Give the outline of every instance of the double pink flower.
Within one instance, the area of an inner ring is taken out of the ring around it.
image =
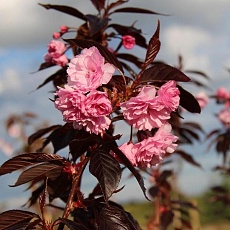
[[[128,101],[121,103],[121,109],[123,110],[123,114],[127,122],[134,127],[139,130],[150,130],[153,128],[159,128],[166,123],[166,122],[170,117],[171,112],[176,110],[179,105],[180,96],[179,98],[180,93],[176,85],[176,81],[170,81],[159,87],[161,88],[157,91],[154,86],[144,86],[136,97],[131,97]]]
[[[105,62],[104,58],[101,55],[96,47],[90,47],[92,48],[82,50],[82,53],[74,57],[71,61],[67,70],[68,76],[68,82],[65,88],[61,88],[55,93],[58,97],[55,102],[55,105],[62,113],[64,121],[73,123],[74,128],[78,129],[85,128],[87,132],[98,134],[109,128],[111,121],[108,117],[112,111],[112,106],[110,101],[107,96],[107,93],[95,90],[100,86],[109,82],[115,70],[111,64]]]
[[[126,156],[134,166],[143,167],[143,168],[148,167],[155,166],[160,163],[161,163],[166,152],[170,153],[174,152],[178,144],[174,143],[178,140],[178,137],[170,133],[171,131],[171,126],[170,124],[166,124],[162,126],[161,126],[155,134],[155,135],[135,144],[131,143],[125,143],[119,147],[120,149]]]

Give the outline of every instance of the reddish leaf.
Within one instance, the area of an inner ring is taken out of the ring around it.
[[[14,157],[3,164],[0,169],[0,175],[11,173],[14,171],[25,168],[26,167],[39,163],[43,162],[60,161],[60,162],[63,161],[63,158],[59,156],[54,154],[38,153],[25,153],[27,154],[22,154]]]
[[[143,70],[146,69],[147,66],[152,63],[158,53],[160,49],[160,43],[161,45],[159,38],[160,27],[160,23],[158,19],[158,23],[157,28],[154,34],[150,40],[150,42],[149,42],[146,54],[145,61],[143,66]]]
[[[191,80],[186,75],[176,68],[168,65],[167,64],[159,63],[160,64],[155,64],[155,65],[143,71],[139,77],[139,79],[138,79],[140,83],[145,83],[157,81],[166,81],[173,80],[183,82],[188,82]]]
[[[107,15],[109,11],[113,8],[123,4],[128,2],[126,1],[128,0],[117,0],[116,2],[112,2],[107,6],[105,10],[105,14]],[[112,14],[111,12],[110,14]]]
[[[59,5],[43,4],[39,3],[39,5],[44,7],[45,9],[50,10],[48,9],[53,9],[70,15],[81,19],[85,21],[86,21],[86,19],[85,15],[76,9],[75,8],[63,5]]]
[[[55,125],[51,126],[47,128],[41,129],[36,132],[33,134],[29,136],[28,141],[28,145],[30,145],[35,141],[40,138],[45,134],[49,133],[51,131],[60,127],[62,126],[60,125]]]
[[[16,229],[21,230],[19,229],[24,229],[30,225],[31,221],[39,220],[40,223],[41,221],[40,217],[36,214],[31,212],[20,210],[8,210],[10,211],[6,211],[0,214],[0,228],[1,230]],[[25,228],[22,228],[23,227]]]
[[[91,1],[97,10],[100,11],[103,9],[105,4],[105,0],[91,0]]]
[[[45,163],[33,166],[21,173],[16,183],[12,187],[18,186],[29,182],[35,179],[39,179],[38,178],[42,179],[45,177],[47,177],[51,179],[54,179],[59,176],[63,168],[63,165],[48,162],[46,163]]]
[[[90,161],[89,169],[92,175],[93,175],[97,178],[102,190],[105,200],[106,202],[111,197],[113,193],[117,188],[119,184],[121,177],[121,169],[119,164],[110,153],[106,150],[102,148],[99,148],[94,151]]]
[[[123,73],[123,69],[121,64],[119,62],[115,55],[110,52],[107,48],[103,46],[99,43],[95,41],[91,40],[77,39],[66,39],[65,41],[71,45],[72,47],[76,46],[82,48],[80,49],[89,48],[93,46],[97,47],[102,56],[104,57],[106,61],[112,64],[122,73]]]

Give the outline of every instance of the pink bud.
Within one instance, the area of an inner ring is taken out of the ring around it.
[[[61,35],[60,34],[59,32],[54,32],[53,35],[54,40],[55,39],[59,39]]]
[[[60,29],[61,33],[65,33],[68,32],[69,29],[70,28],[65,25],[61,25],[63,26],[60,26]]]
[[[135,39],[133,36],[129,35],[124,35],[123,37],[122,35],[122,40],[123,46],[127,49],[132,49],[135,45],[136,44]]]

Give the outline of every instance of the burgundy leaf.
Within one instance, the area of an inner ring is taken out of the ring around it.
[[[33,166],[21,173],[16,183],[12,187],[18,186],[29,182],[35,179],[39,179],[38,178],[42,179],[45,177],[47,177],[51,179],[54,179],[59,176],[63,168],[63,165],[48,162],[46,163],[45,163]]]
[[[76,46],[82,48],[80,49],[89,48],[93,46],[97,47],[100,53],[105,59],[108,62],[112,64],[122,73],[123,73],[123,69],[121,64],[119,62],[115,55],[110,52],[107,48],[103,46],[99,43],[95,41],[91,40],[77,39],[66,39],[65,41],[71,45],[72,47]]]
[[[99,219],[99,229],[122,230],[140,230],[140,228],[137,222],[131,215],[131,214],[116,206],[108,205],[110,206],[104,206],[100,212]]]
[[[160,217],[161,227],[162,230],[166,230],[168,226],[172,223],[174,215],[172,211],[173,210],[168,210],[163,212],[162,212]]]
[[[180,156],[189,163],[195,166],[202,168],[202,167],[199,163],[195,161],[191,155],[187,153],[182,150],[177,150],[176,149],[175,154],[178,154]]]
[[[111,80],[109,81],[108,86],[109,87],[115,87],[118,91],[119,92],[125,92],[126,90],[126,85],[124,81],[124,77],[120,75],[113,75]],[[131,80],[127,77],[125,77],[127,83],[128,82]]]
[[[155,64],[155,65],[149,68],[144,70],[139,77],[139,79],[138,79],[140,83],[145,83],[157,81],[166,81],[173,80],[183,82],[188,82],[191,80],[186,75],[176,68],[168,65],[167,64],[159,63],[160,64]]]
[[[172,176],[173,172],[170,170],[164,170],[157,179],[157,182],[160,184],[164,182],[166,180],[167,180],[168,177]]]
[[[131,163],[124,154],[116,145],[117,144],[111,144],[111,149],[119,158],[128,169],[132,172],[133,176],[135,176],[136,179],[139,184],[140,188],[141,188],[144,195],[147,200],[149,200],[149,199],[146,194],[146,189],[144,183],[144,181],[142,177],[138,172],[133,166]]]
[[[113,11],[112,13],[138,13],[147,14],[162,15],[166,15],[164,14],[163,14],[149,10],[141,8],[135,7],[123,7],[125,8],[120,8]]]
[[[21,154],[10,159],[3,164],[0,169],[0,175],[11,173],[14,171],[25,168],[26,167],[39,163],[43,162],[60,161],[60,162],[63,161],[63,158],[59,156],[54,154],[38,153],[27,153],[25,154]]]
[[[107,202],[110,197],[111,197],[113,193],[117,188],[119,184],[121,177],[121,169],[119,164],[110,153],[106,150],[102,148],[99,148],[94,151],[90,161],[89,169],[92,175],[93,175],[97,178],[100,185],[106,202]]]
[[[101,31],[108,25],[109,19],[110,18],[100,18],[94,15],[86,15],[87,20],[88,22],[90,34],[92,36]]]
[[[160,27],[160,23],[158,19],[158,23],[157,28],[154,34],[150,40],[150,42],[149,42],[147,50],[144,64],[142,69],[144,70],[148,66],[152,63],[158,53],[160,49],[160,43],[161,45],[159,38]]]
[[[53,145],[54,149],[54,153],[55,153],[61,149],[65,148],[74,138],[75,136],[79,131],[74,129],[71,123],[66,123],[66,124],[56,129],[47,137],[42,146],[41,150],[42,152],[43,148],[51,142]]]
[[[50,10],[48,9],[53,9],[70,15],[81,19],[85,21],[86,21],[86,19],[85,15],[78,10],[72,7],[67,6],[63,5],[59,5],[43,4],[39,3],[39,5],[44,7],[45,9]]]
[[[18,210],[10,210],[8,211],[2,212],[0,215],[0,229],[3,230],[13,229],[17,229],[19,230],[22,226],[24,230],[27,225],[28,227],[32,220],[41,220],[39,216],[36,214],[28,211]]]
[[[42,87],[48,83],[52,81],[54,82],[52,83],[57,83],[53,85],[58,86],[56,85],[60,86],[66,84],[67,80],[66,75],[66,68],[63,68],[59,70],[47,78],[43,83],[39,85],[36,89],[38,89]]]
[[[152,198],[154,198],[158,195],[159,191],[159,187],[157,186],[152,186],[149,190],[149,194],[150,194]]]
[[[64,218],[61,218],[59,219],[54,223],[61,223],[65,224],[68,228],[70,230],[85,230],[89,229],[80,224],[68,219]]]
[[[117,52],[116,57],[130,62],[134,64],[139,68],[141,69],[143,64],[143,63],[140,59],[135,56],[131,54],[125,53],[118,53]]]
[[[177,86],[180,91],[180,105],[188,111],[194,113],[199,113],[201,112],[201,108],[200,108],[199,104],[195,98],[192,94],[185,90],[180,86]]]
[[[105,14],[107,14],[112,8],[116,7],[125,3],[127,3],[127,0],[117,0],[116,2],[112,2],[107,6],[105,10]]]
[[[55,125],[51,126],[47,128],[41,129],[37,131],[33,134],[29,136],[28,141],[28,145],[30,145],[35,141],[40,138],[44,135],[48,133],[53,130],[58,128],[62,126],[60,125]]]
[[[105,0],[91,0],[91,1],[97,10],[100,11],[103,9],[105,4]]]
[[[53,66],[55,66],[55,64],[48,64],[45,62],[43,63],[41,63],[37,71],[31,73],[34,73],[38,71],[45,70],[43,69],[49,68]]]

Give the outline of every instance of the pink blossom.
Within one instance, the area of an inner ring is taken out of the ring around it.
[[[230,99],[230,93],[226,88],[222,87],[221,87],[217,89],[216,94],[217,99],[224,100],[228,99],[229,97]]]
[[[131,97],[128,101],[121,103],[121,108],[123,112],[124,117],[129,124],[132,125],[139,130],[150,130],[157,127],[158,128],[165,124],[168,119],[170,119],[170,114],[172,111],[171,109],[176,107],[178,103],[178,97],[176,96],[169,97],[170,93],[174,92],[172,89],[172,91],[165,89],[166,93],[166,96],[161,95],[163,93],[164,89],[160,92],[160,96],[156,96],[156,90],[154,86],[144,86],[136,97]],[[170,97],[172,101],[170,104]]]
[[[86,131],[97,134],[101,133],[105,130],[108,129],[111,122],[110,118],[108,116],[112,111],[112,107],[111,103],[107,97],[107,94],[104,92],[102,92],[94,90],[95,91],[92,91],[88,94],[87,95],[86,99],[81,109],[83,114],[84,114],[84,118],[75,122],[74,121],[74,126],[76,129],[79,125],[85,127]]]
[[[119,148],[129,160],[130,161],[132,165],[137,166],[136,159],[136,154],[138,150],[138,146],[133,144],[134,143],[129,143],[127,142],[125,143],[119,147]]]
[[[54,40],[55,39],[59,39],[61,35],[60,34],[59,32],[54,32],[53,35]]]
[[[122,42],[123,46],[127,49],[132,49],[135,45],[136,44],[135,37],[134,37],[130,35],[125,35],[123,36],[122,37]]]
[[[108,116],[112,111],[111,103],[107,97],[107,94],[104,92],[94,91],[90,92],[87,96],[80,92],[65,84],[65,88],[58,87],[60,88],[55,94],[59,97],[55,101],[55,107],[61,111],[63,116],[64,121],[71,123],[73,123],[74,128],[78,129],[85,128],[88,132],[97,134],[101,133],[106,129],[108,129],[111,122]]]
[[[62,112],[63,118],[65,122],[71,122],[78,121],[84,118],[84,116],[82,112],[82,108],[85,103],[86,97],[84,94],[80,93],[67,85],[65,85],[65,88],[58,87],[58,92],[57,90],[56,94],[58,97],[55,101],[55,107]]]
[[[67,64],[68,60],[64,53],[66,51],[66,47],[64,43],[60,41],[54,40],[52,40],[48,45],[48,53],[44,55],[44,59],[47,64],[51,64],[53,63],[61,66],[65,66]]]
[[[67,32],[68,32],[69,28],[68,26],[64,25],[60,26],[60,28],[61,33],[63,33],[63,34]]]
[[[207,96],[204,92],[199,92],[201,93],[198,93],[195,97],[199,104],[201,109],[203,109],[207,104],[209,100]]]
[[[92,48],[82,50],[82,53],[74,57],[71,61],[67,70],[68,76],[68,85],[69,85],[77,89],[82,91],[84,93],[97,88],[103,84],[107,84],[110,80],[115,70],[115,68],[109,63],[105,63],[105,58],[101,55],[96,47],[90,47]]]
[[[0,150],[7,156],[12,156],[13,152],[13,147],[8,143],[4,140],[2,139],[0,139]]]
[[[226,109],[221,110],[219,114],[218,115],[219,120],[220,120],[225,127],[228,128],[230,127],[230,110],[225,108]]]
[[[172,80],[167,82],[161,86],[157,93],[158,95],[158,102],[162,104],[167,109],[171,112],[176,110],[178,108],[180,99],[179,94],[180,96],[180,92],[179,90],[176,86],[176,82]]]
[[[159,128],[158,130],[153,137],[149,137],[140,142],[139,142],[135,144],[129,143],[125,143],[118,148],[126,155],[126,156],[134,166],[143,167],[143,168],[148,167],[155,166],[160,163],[161,163],[166,152],[170,153],[174,152],[177,146],[178,145],[174,143],[178,140],[178,137],[170,133],[171,131],[171,126],[170,124],[166,124]]]

